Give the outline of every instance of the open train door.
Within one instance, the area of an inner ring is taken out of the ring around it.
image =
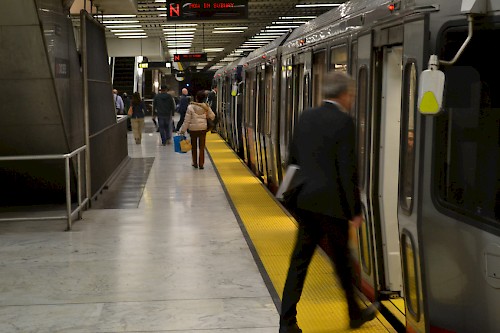
[[[375,284],[376,278],[374,238],[374,226],[372,217],[368,208],[370,200],[370,168],[371,162],[369,154],[371,142],[370,137],[371,119],[370,121],[371,97],[371,84],[372,60],[371,56],[372,44],[372,33],[361,35],[355,40],[353,40],[351,52],[353,61],[351,69],[352,76],[356,78],[357,86],[356,116],[357,136],[357,147],[356,147],[358,159],[359,183],[364,221],[362,225],[357,231],[357,237],[351,237],[351,249],[355,263],[355,271],[357,275],[358,287],[371,301],[375,301],[377,288]]]
[[[407,332],[426,332],[426,319],[423,294],[422,261],[421,233],[418,222],[419,218],[419,183],[419,166],[420,136],[422,132],[420,117],[417,116],[418,74],[425,67],[423,50],[425,50],[426,23],[425,16],[420,15],[414,19],[404,23],[403,46],[403,79],[402,94],[400,154],[399,189],[398,202],[398,215],[404,295]]]

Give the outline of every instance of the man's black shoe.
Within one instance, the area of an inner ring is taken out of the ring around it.
[[[350,328],[355,329],[360,327],[366,322],[373,320],[376,316],[377,311],[377,307],[375,303],[367,308],[363,310],[362,310],[360,318],[356,319],[351,319],[350,322]]]
[[[280,326],[279,333],[302,333],[302,331],[298,326],[296,322],[292,323],[294,324],[285,325],[287,324],[281,324]]]

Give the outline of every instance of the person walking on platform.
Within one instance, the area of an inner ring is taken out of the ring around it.
[[[208,93],[207,98],[207,103],[211,108],[215,115],[214,124],[215,122],[215,127],[214,127],[211,132],[213,133],[217,133],[216,129],[218,122],[220,118],[218,114],[217,113],[217,86],[213,86],[212,90]]]
[[[115,107],[115,110],[116,114],[121,114],[121,115],[125,114],[124,103],[121,97],[121,96],[118,95],[118,93],[117,89],[113,89],[113,99]]]
[[[324,235],[333,253],[332,258],[335,270],[345,294],[351,328],[358,328],[364,323],[375,318],[377,309],[374,305],[362,310],[355,297],[348,244],[349,222],[358,229],[362,223],[362,218],[355,157],[355,129],[353,120],[347,113],[352,106],[355,99],[355,81],[349,76],[341,72],[333,72],[325,75],[323,89],[324,103],[319,107],[307,109],[302,113],[294,132],[289,154],[288,163],[298,165],[302,185],[297,198],[297,214],[298,231],[283,292],[280,316],[280,333],[298,333],[302,332],[297,323],[297,304],[301,296],[308,268],[316,247]]]
[[[159,129],[161,140],[162,145],[164,146],[171,143],[172,131],[172,118],[174,114],[176,105],[173,96],[172,96],[166,92],[168,91],[167,87],[161,86],[161,92],[154,97],[153,102],[153,111],[157,116]]]
[[[190,102],[190,97],[188,96],[188,92],[187,88],[183,88],[182,90],[182,94],[180,98],[178,107],[178,111],[180,115],[180,118],[176,126],[176,131],[179,131],[184,121],[187,110],[187,108]]]
[[[196,102],[192,102],[188,107],[184,121],[180,130],[180,134],[184,134],[189,129],[191,140],[192,150],[192,166],[195,168],[204,169],[204,154],[206,137],[207,127],[207,118],[211,119],[215,119],[215,114],[205,101],[206,99],[206,94],[204,90],[199,90],[196,95]],[[198,158],[198,147],[199,149],[199,161]]]
[[[122,98],[124,106],[124,110],[128,112],[131,103],[130,98],[129,98],[127,93],[125,91],[122,95]],[[132,130],[130,118],[127,118],[127,127],[128,131],[130,131]]]
[[[146,107],[139,93],[136,92],[132,94],[131,105],[128,111],[128,115],[131,119],[131,123],[133,135],[135,140],[136,144],[141,144],[142,138],[142,134],[144,127],[144,119],[146,112]]]

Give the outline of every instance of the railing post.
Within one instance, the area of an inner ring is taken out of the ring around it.
[[[72,215],[71,204],[71,190],[70,171],[70,167],[69,162],[70,158],[67,154],[67,156],[65,156],[65,172],[66,194],[66,203],[67,225],[67,231],[71,230]]]

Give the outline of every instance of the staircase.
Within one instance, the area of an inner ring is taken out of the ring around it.
[[[113,88],[118,90],[118,94],[122,95],[125,91],[130,97],[133,92],[134,81],[135,65],[135,57],[115,57],[114,68]]]

